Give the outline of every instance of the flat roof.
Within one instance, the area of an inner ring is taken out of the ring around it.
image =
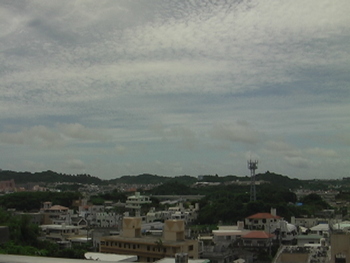
[[[247,232],[251,232],[251,230],[241,229],[243,230],[214,230],[212,231],[213,235],[218,236],[228,236],[243,235],[249,233]]]
[[[209,263],[210,261],[211,260],[205,259],[188,259],[188,263]],[[160,263],[175,263],[175,258],[170,258],[166,257],[166,258],[161,259],[155,262]]]
[[[81,226],[67,225],[51,224],[47,225],[41,225],[38,227],[45,229],[45,228],[52,229],[78,229],[82,228]]]
[[[98,260],[100,263],[101,259],[103,261],[111,261],[115,262],[120,261],[134,262],[138,259],[137,255],[127,255],[104,253],[90,252],[88,252],[84,254],[85,258],[89,260]]]
[[[144,244],[148,244],[152,243],[153,244],[160,239],[159,237],[151,236],[144,235],[140,237],[125,237],[117,235],[118,236],[104,236],[100,238],[100,241],[120,241],[134,243]],[[186,239],[178,241],[168,240],[163,239],[165,238],[161,238],[163,244],[166,245],[177,245],[189,243],[193,243],[198,242],[198,240],[190,239]]]
[[[0,263],[49,263],[47,262],[54,263],[86,263],[89,262],[85,259],[79,259],[59,258],[29,256],[13,255],[9,255],[1,254],[0,257]],[[110,263],[110,261],[97,261],[100,263]]]

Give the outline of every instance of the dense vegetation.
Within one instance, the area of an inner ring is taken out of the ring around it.
[[[76,183],[93,184],[101,184],[102,180],[96,177],[86,174],[71,175],[65,174],[60,174],[50,170],[41,172],[34,173],[28,172],[17,172],[5,170],[0,170],[0,181],[4,181],[14,179],[16,184],[35,183],[47,183],[70,182]]]
[[[83,196],[78,192],[17,192],[15,193],[7,194],[0,197],[0,207],[7,209],[14,209],[22,211],[38,211],[42,207],[42,203],[50,200],[53,204],[57,204],[68,207],[72,207],[73,200],[77,200]]]
[[[189,186],[197,182],[211,182],[226,183],[236,181],[250,181],[250,176],[241,176],[229,175],[225,176],[211,175],[204,175],[196,177],[187,175],[177,176],[173,177],[169,176],[162,176],[149,174],[131,175],[126,175],[119,178],[108,180],[103,180],[97,177],[86,174],[81,174],[73,175],[57,173],[53,171],[46,171],[33,173],[29,172],[17,172],[4,170],[0,170],[0,181],[10,180],[13,179],[17,185],[32,183],[43,184],[43,185],[55,183],[73,183],[69,186],[56,186],[62,190],[76,190],[79,188],[79,184],[91,184],[102,185],[113,184],[154,185],[158,185],[168,183],[180,183]],[[303,180],[277,174],[267,171],[268,172],[256,174],[256,180],[264,181],[277,186],[287,188],[293,190],[301,188],[306,188],[312,190],[326,190],[331,188],[335,188],[340,190],[350,192],[350,181],[347,177],[343,180]]]
[[[36,224],[31,224],[28,216],[24,215],[18,215],[12,214],[0,208],[0,225],[9,227],[10,241],[0,244],[0,254],[14,254],[36,256],[42,256],[66,258],[78,258],[83,259],[85,251],[88,251],[90,244],[83,246],[74,246],[71,248],[63,249],[59,249],[58,244],[47,241],[38,240],[39,234],[39,228]]]

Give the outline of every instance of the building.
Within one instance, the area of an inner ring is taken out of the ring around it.
[[[276,215],[276,211],[275,209],[271,209],[271,213],[258,213],[245,218],[245,225],[247,229],[254,230],[262,230],[269,233],[273,233],[279,228],[280,222],[282,219],[282,217]]]
[[[309,234],[307,235],[299,235],[296,237],[297,241],[297,245],[300,246],[305,246],[307,244],[321,244],[321,240],[323,239],[323,236],[316,234]]]
[[[350,232],[346,231],[336,231],[332,233],[331,238],[331,263],[343,263],[350,262]]]
[[[282,246],[277,253],[273,262],[272,263],[309,263],[313,262],[318,263],[330,263],[330,255],[329,251],[328,246]]]
[[[298,234],[298,230],[296,226],[287,222],[281,217],[276,215],[276,209],[272,208],[270,213],[258,213],[245,218],[245,225],[247,229],[254,230],[261,230],[271,234],[275,234],[275,238],[279,240],[284,243],[292,243],[296,238]]]
[[[141,210],[141,206],[145,204],[150,204],[151,202],[150,197],[146,196],[142,196],[139,192],[135,192],[135,195],[129,196],[126,201],[126,206],[124,207],[131,209],[135,211],[135,215],[138,217],[140,216]]]
[[[142,221],[140,217],[125,217],[123,220],[123,230],[121,235],[117,236],[108,236],[100,238],[100,253],[112,253],[128,255],[137,255],[139,261],[146,262],[153,262],[166,257],[175,257],[175,254],[180,253],[187,253],[190,259],[199,259],[198,244],[198,240],[185,240],[185,225],[183,220],[167,220],[164,224],[163,235],[160,237],[156,237],[148,235],[142,235],[141,230],[141,225]]]
[[[69,225],[61,224],[63,225],[58,225],[52,224],[54,225],[43,225],[39,226],[41,230],[42,235],[42,239],[52,241],[57,243],[63,248],[70,247],[71,245],[71,239],[84,237],[80,231],[81,227],[77,226]],[[86,237],[86,233],[84,236],[85,237]]]
[[[10,192],[14,192],[16,191],[16,187],[15,182],[12,178],[11,180],[4,181],[0,181],[0,192],[6,192],[4,193]]]
[[[156,211],[154,207],[151,207],[150,211],[146,214],[146,221],[147,223],[159,221],[164,221],[169,219],[178,220],[184,220],[186,225],[193,222],[197,219],[199,210],[199,204],[197,203],[194,205],[189,205],[188,208],[184,208],[183,202],[179,202],[177,201],[174,203],[178,203],[178,206],[172,206],[167,209],[169,210],[163,211]]]
[[[61,216],[65,216],[69,214],[69,209],[70,208],[59,205],[52,205],[52,202],[44,202],[43,204],[43,208],[41,208],[40,213],[44,214],[44,220],[43,224],[54,224],[52,223],[56,220],[59,220],[63,217]]]
[[[212,233],[213,237],[213,241],[215,244],[219,244],[222,246],[228,247],[229,246],[236,242],[243,236],[252,231],[244,229],[244,223],[243,221],[239,221],[238,223],[237,221],[237,226],[218,226],[219,230],[213,230]]]
[[[258,249],[265,248],[271,248],[273,240],[273,239],[275,235],[267,233],[264,231],[251,231],[243,236],[242,237],[242,242],[244,247],[247,248],[260,248]]]

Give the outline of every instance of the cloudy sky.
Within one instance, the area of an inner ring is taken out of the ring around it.
[[[185,1],[161,0],[119,1],[73,0],[45,1],[0,0],[0,169],[37,172],[48,170],[71,174],[86,173],[105,179],[148,173],[168,176],[213,174],[224,175],[248,175],[247,162],[250,158],[259,160],[257,173],[269,171],[303,179],[326,178],[341,178],[350,174],[350,0],[268,0],[260,1],[232,0],[216,1],[201,0]]]

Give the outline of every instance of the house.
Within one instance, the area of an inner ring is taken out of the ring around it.
[[[306,235],[298,235],[296,238],[297,242],[297,246],[305,246],[307,244],[321,244],[321,240],[323,237],[323,236],[316,234],[310,234]]]
[[[258,213],[245,218],[245,225],[247,229],[252,230],[260,230],[264,231],[268,233],[273,233],[279,228],[280,222],[282,219],[282,217],[276,215],[276,211],[275,209],[271,209],[271,213]]]
[[[327,237],[329,236],[329,233],[330,229],[329,224],[319,224],[311,228],[310,229],[310,233],[313,234],[319,235]]]
[[[45,202],[44,201],[43,206],[40,211],[40,213],[44,214],[44,220],[43,224],[53,224],[54,221],[62,219],[62,216],[65,216],[69,214],[69,208],[64,206],[58,205],[52,205],[52,202]]]
[[[148,213],[146,215],[146,222],[148,223],[158,221],[164,221],[169,219],[178,220],[184,220],[186,225],[196,220],[198,216],[199,206],[198,202],[194,205],[191,205],[187,208],[185,208],[183,202],[181,202],[176,206],[172,206],[167,209],[169,210],[163,211],[156,211],[154,207],[152,207]]]
[[[242,242],[244,247],[247,248],[268,248],[272,246],[272,242],[275,235],[267,233],[264,231],[251,231],[243,236],[242,237]]]
[[[224,246],[227,247],[232,244],[238,240],[243,236],[250,232],[250,230],[248,230],[244,229],[244,222],[242,221],[238,221],[236,226],[218,226],[219,230],[213,230],[212,233],[213,237],[213,241],[215,244],[219,244]]]
[[[123,230],[121,235],[117,236],[105,236],[100,239],[100,253],[111,253],[129,255],[137,255],[139,260],[143,262],[152,262],[167,257],[175,257],[175,253],[187,253],[190,259],[199,259],[198,246],[198,240],[189,240],[185,239],[185,225],[183,220],[165,220],[163,234],[161,237],[157,237],[148,235],[142,235],[141,226],[142,221],[140,217],[123,217]]]
[[[271,213],[258,213],[245,218],[245,227],[250,230],[261,230],[267,233],[271,233],[275,234],[275,239],[279,239],[284,243],[292,243],[295,239],[298,233],[298,230],[296,226],[287,222],[281,217],[276,215],[276,209],[271,208]]]
[[[42,225],[38,227],[41,229],[42,239],[52,241],[58,243],[62,248],[66,248],[71,246],[71,242],[70,239],[84,236],[85,238],[87,234],[83,235],[80,231],[81,227],[77,226],[69,225],[61,224],[63,225],[52,224],[50,225]]]

